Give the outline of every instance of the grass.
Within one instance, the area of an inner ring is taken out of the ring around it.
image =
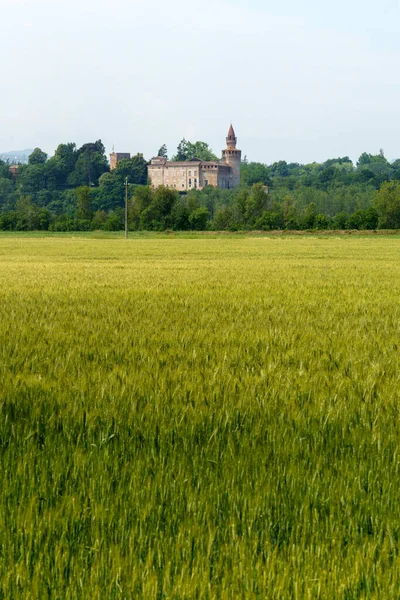
[[[0,381],[0,515],[0,598],[48,599],[107,598],[183,599],[290,598],[398,598],[400,586],[400,429],[399,410],[400,242],[399,237],[195,238],[138,237],[133,239],[0,236]]]

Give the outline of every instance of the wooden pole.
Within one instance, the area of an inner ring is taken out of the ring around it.
[[[125,182],[125,239],[128,239],[128,184],[128,177],[126,177]]]

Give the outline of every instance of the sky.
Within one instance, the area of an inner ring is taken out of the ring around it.
[[[153,157],[164,142],[170,155],[174,153],[181,138],[206,141],[219,156],[231,121],[235,129],[239,147],[249,160],[270,164],[279,160],[306,163],[347,155],[355,161],[362,152],[378,153],[382,148],[388,160],[400,157],[400,0],[337,0],[329,5],[318,0],[279,0],[203,0],[194,3],[187,0],[118,0],[0,0],[0,45],[1,67],[0,102],[0,152],[38,147],[52,155],[59,143],[74,142],[78,145],[101,138],[107,149]]]

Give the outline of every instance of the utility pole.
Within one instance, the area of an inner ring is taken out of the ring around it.
[[[125,239],[128,239],[128,184],[128,177],[126,177],[125,180]]]

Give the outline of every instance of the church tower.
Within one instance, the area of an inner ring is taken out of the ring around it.
[[[231,167],[232,176],[231,181],[230,187],[237,187],[240,183],[241,154],[241,150],[236,148],[237,140],[232,124],[231,123],[226,140],[226,149],[222,151],[222,163],[227,165]]]

